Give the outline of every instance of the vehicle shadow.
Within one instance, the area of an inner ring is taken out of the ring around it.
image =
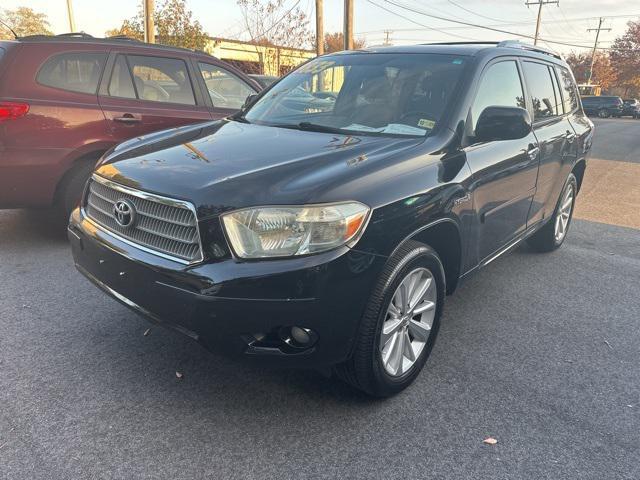
[[[0,211],[0,244],[5,245],[13,245],[18,246],[22,244],[30,244],[42,242],[47,244],[56,243],[63,244],[66,240],[66,223],[59,213],[50,209],[45,209],[31,210],[25,209],[23,210],[10,210]]]

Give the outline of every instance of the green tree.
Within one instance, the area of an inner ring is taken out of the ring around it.
[[[14,10],[8,10],[0,11],[3,22],[7,24],[16,32],[18,36],[39,35],[52,35],[47,15],[43,13],[37,12],[30,8],[26,7],[20,7]],[[9,29],[4,26],[0,26],[0,39],[13,39],[14,35]]]
[[[156,42],[161,44],[201,50],[205,49],[208,39],[208,35],[198,20],[194,20],[192,11],[188,9],[185,0],[167,0],[156,6],[154,14],[154,21],[156,29]],[[141,9],[133,19],[125,20],[119,28],[107,31],[105,36],[123,35],[142,40],[144,36],[144,16]]]

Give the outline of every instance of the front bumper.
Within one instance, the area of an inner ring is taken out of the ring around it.
[[[317,367],[331,365],[345,360],[350,353],[360,320],[371,292],[385,261],[384,257],[343,248],[308,257],[263,261],[240,261],[233,259],[188,266],[145,252],[114,237],[83,216],[81,209],[76,209],[72,214],[68,230],[74,261],[78,270],[97,286],[117,300],[151,320],[190,336],[210,349],[284,366]],[[317,342],[309,348],[289,349],[276,343],[256,341],[256,334],[272,334],[292,325],[310,329],[317,335]]]

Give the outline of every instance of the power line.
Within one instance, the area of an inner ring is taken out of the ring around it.
[[[537,45],[539,34],[540,26],[541,22],[542,10],[543,5],[554,4],[559,5],[559,0],[536,0],[535,2],[531,1],[524,2],[526,6],[533,5],[538,5],[538,10],[536,26],[535,34],[534,39],[534,45]]]
[[[517,33],[502,29],[465,22],[427,13],[398,3],[392,0],[383,0],[384,2],[414,13],[444,21],[465,25],[472,27],[493,31],[522,38],[535,39],[535,37],[530,35]],[[414,23],[421,25],[427,28],[451,35],[452,34],[419,23],[409,18],[382,6],[376,3],[372,0],[366,0],[370,3],[389,12]],[[559,45],[568,46],[579,48],[591,48],[572,43],[562,42],[544,39],[545,42],[551,43]],[[603,50],[607,48],[600,48]]]
[[[447,0],[449,3],[467,12],[480,17],[494,21],[501,22],[507,22],[504,20],[498,19],[481,14],[477,12],[471,10],[457,3],[452,0]]]
[[[535,20],[530,21],[490,24],[482,27],[497,27],[518,26],[535,25]],[[473,25],[471,26],[466,26],[462,26],[444,27],[440,27],[440,30],[450,31],[451,30],[466,30],[479,27]],[[582,17],[566,19],[571,22],[594,20],[597,20],[601,17]],[[640,17],[640,13],[636,15],[627,15],[605,16],[603,17],[608,19],[615,18],[635,18]],[[358,32],[357,34],[360,35],[376,33],[383,33],[384,29],[375,30]],[[418,31],[423,29],[411,28],[395,28],[394,31]],[[545,24],[553,24],[564,23],[566,20],[554,20],[550,21],[546,21]]]
[[[473,40],[473,39],[455,34],[447,32],[443,30],[433,27],[428,26],[396,12],[376,3],[372,0],[366,0],[370,3],[388,12],[406,20],[410,22],[423,27],[426,29],[436,31],[440,33],[458,38],[465,40]]]
[[[604,30],[611,31],[611,28],[603,28],[602,25],[605,19],[601,17],[599,20],[598,27],[594,28],[587,29],[587,32],[596,31],[596,35],[594,44],[592,52],[591,61],[587,82],[590,86],[592,80],[594,63],[595,61],[595,56],[597,48],[600,31]]]

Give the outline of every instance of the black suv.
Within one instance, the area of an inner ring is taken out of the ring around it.
[[[241,112],[225,120],[175,129],[124,143],[102,158],[87,186],[82,205],[72,213],[69,235],[77,268],[97,286],[127,306],[206,345],[265,363],[287,366],[332,368],[345,380],[370,394],[384,396],[399,392],[416,378],[434,345],[446,295],[454,292],[459,281],[525,240],[538,252],[557,249],[566,237],[592,141],[593,125],[582,111],[575,82],[567,64],[549,52],[513,42],[487,44],[445,44],[376,48],[325,55],[300,67],[251,100]]]
[[[601,118],[620,117],[623,111],[623,102],[621,98],[616,96],[584,96],[582,99],[582,103],[585,113],[590,116],[597,116]]]
[[[636,119],[640,118],[640,101],[637,99],[623,99],[623,107],[622,116],[630,116]]]

